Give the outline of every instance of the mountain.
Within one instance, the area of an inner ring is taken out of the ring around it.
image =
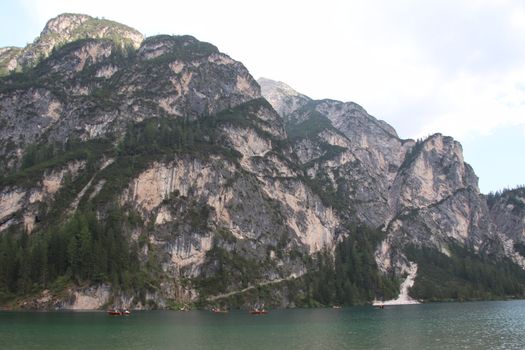
[[[314,100],[281,83],[266,79],[255,81],[245,67],[213,46],[189,36],[160,35],[143,39],[139,32],[120,24],[83,15],[63,14],[50,21],[35,42],[22,49],[2,49],[2,57],[11,56],[0,86],[0,302],[15,308],[102,308],[109,304],[137,308],[177,308],[184,304],[246,307],[261,302],[278,307],[366,303],[375,298],[394,299],[406,274],[418,272],[411,296],[430,300],[524,296],[525,280],[519,243],[523,234],[497,224],[498,213],[479,192],[475,172],[464,162],[460,143],[439,133],[418,141],[400,139],[390,125],[369,115],[360,105],[330,100]]]
[[[480,194],[475,173],[463,159],[461,144],[438,133],[423,140],[401,140],[390,125],[371,116],[360,105],[330,100],[315,101],[308,99],[296,99],[301,95],[283,88],[282,83],[276,83],[271,89],[268,81],[264,81],[267,93],[276,110],[285,110],[284,106],[301,106],[283,115],[286,123],[286,130],[293,148],[310,179],[316,183],[324,194],[330,194],[329,201],[349,218],[372,227],[381,227],[387,234],[378,258],[384,268],[388,270],[391,266],[390,252],[392,247],[402,246],[408,243],[432,246],[446,251],[447,240],[452,239],[479,251],[493,234],[491,229],[487,206]]]
[[[142,34],[134,29],[119,23],[103,19],[94,18],[86,15],[78,14],[63,14],[48,21],[40,36],[32,43],[23,48],[9,47],[0,50],[0,76],[5,75],[11,72],[16,72],[34,67],[39,61],[49,56],[52,51],[67,43],[82,39],[89,38],[106,39],[111,40],[119,47],[131,46],[137,48],[143,40]]]

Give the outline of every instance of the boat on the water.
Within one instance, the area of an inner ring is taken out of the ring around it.
[[[108,315],[113,316],[120,316],[125,315],[123,316],[128,316],[131,314],[130,310],[126,309],[121,310],[119,309],[114,308],[107,311]]]
[[[250,314],[255,315],[261,315],[266,314],[269,312],[263,308],[252,308],[254,309],[250,310]]]

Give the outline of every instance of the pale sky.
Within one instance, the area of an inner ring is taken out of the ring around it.
[[[452,136],[463,144],[466,161],[472,165],[480,179],[480,188],[484,193],[525,183],[525,0],[368,0],[358,1],[344,0],[302,1],[268,0],[264,1],[206,0],[179,1],[41,0],[3,0],[0,4],[0,46],[23,46],[37,36],[50,18],[65,12],[83,13],[118,21],[133,27],[147,36],[159,34],[190,34],[201,40],[210,42],[235,59],[243,62],[255,78],[265,77],[285,82],[297,90],[315,99],[328,98],[359,103],[371,114],[390,123],[402,138],[419,138],[437,132]]]

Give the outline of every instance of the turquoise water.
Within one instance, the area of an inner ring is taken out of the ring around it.
[[[129,317],[111,317],[102,312],[0,312],[0,349],[222,349],[314,349],[318,350],[331,349],[525,349],[525,301],[501,301],[497,302],[443,303],[389,307],[381,310],[363,306],[338,309],[314,309],[274,310],[267,315],[253,316],[241,311],[234,311],[228,314],[215,314],[204,311],[181,312],[169,311],[155,311],[135,312]]]

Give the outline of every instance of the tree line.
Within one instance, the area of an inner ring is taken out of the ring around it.
[[[114,289],[131,290],[139,290],[156,287],[150,276],[158,267],[154,261],[147,261],[144,267],[139,258],[139,243],[130,240],[128,232],[134,221],[119,208],[114,207],[109,209],[103,222],[98,220],[94,212],[82,212],[76,214],[62,226],[51,228],[42,233],[30,235],[26,232],[18,233],[11,231],[0,236],[0,301],[5,302],[17,296],[37,293],[44,289],[51,289],[60,293],[70,284],[80,285],[84,284],[111,283]],[[156,254],[151,254],[153,260]]]
[[[397,297],[399,290],[399,280],[392,275],[388,275],[379,271],[374,255],[377,246],[385,234],[380,231],[363,226],[352,228],[350,233],[337,244],[333,254],[326,250],[319,251],[313,261],[314,266],[313,272],[306,277],[308,304],[319,303],[323,305],[350,305],[366,303],[376,298],[381,299],[389,299]]]
[[[508,259],[476,252],[456,244],[449,243],[450,257],[433,248],[409,246],[406,250],[407,257],[418,264],[418,273],[415,284],[410,293],[414,298],[429,300],[470,300],[515,297],[525,297],[525,271]]]

